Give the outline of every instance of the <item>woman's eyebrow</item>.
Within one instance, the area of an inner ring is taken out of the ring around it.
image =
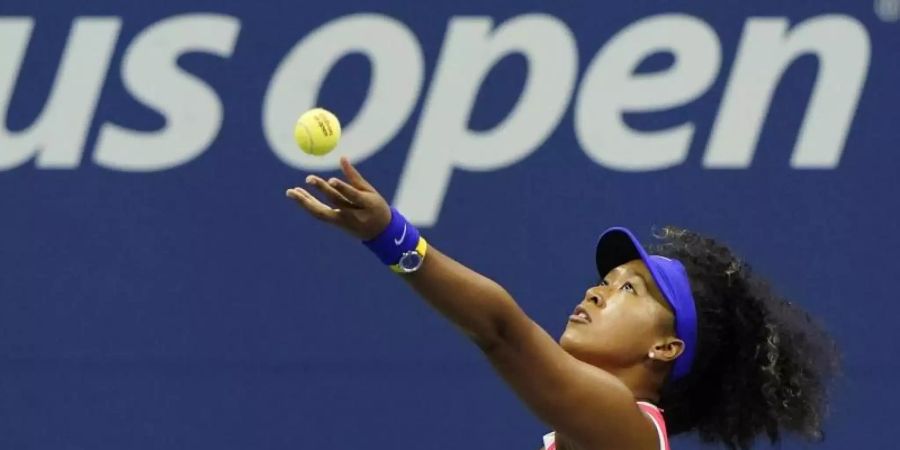
[[[645,278],[641,273],[635,272],[630,279],[636,279],[642,284],[644,288],[649,290],[649,284]]]
[[[658,288],[654,289],[655,283],[651,278],[647,278],[653,276],[649,274],[645,275],[641,273],[636,271],[631,278],[635,278],[639,280],[643,287],[648,293],[653,294],[654,290],[658,290]]]

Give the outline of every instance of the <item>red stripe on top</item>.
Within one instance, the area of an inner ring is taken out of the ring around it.
[[[654,423],[657,430],[660,441],[660,450],[670,450],[668,439],[668,435],[664,418],[661,410],[654,405],[644,402],[636,402],[641,411],[648,415]]]

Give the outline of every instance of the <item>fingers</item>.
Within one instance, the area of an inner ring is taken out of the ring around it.
[[[375,192],[374,188],[357,170],[349,161],[348,157],[341,157],[340,162],[343,173],[353,187],[366,191]]]
[[[361,208],[364,204],[365,200],[363,192],[340,179],[336,178],[331,178],[328,182],[329,186],[336,190],[344,197],[354,204]]]
[[[307,184],[315,187],[327,197],[334,205],[345,208],[358,208],[361,206],[337,190],[331,185],[321,178],[314,175],[309,175],[306,179]]]
[[[295,187],[295,188],[287,190],[286,195],[294,200],[309,213],[313,216],[321,220],[328,222],[336,222],[339,217],[340,210],[334,209],[323,203],[316,198],[303,188]]]

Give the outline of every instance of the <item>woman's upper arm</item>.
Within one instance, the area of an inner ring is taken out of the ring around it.
[[[637,406],[632,392],[619,380],[608,372],[576,359],[565,351],[539,326],[522,313],[509,315],[514,322],[505,324],[503,339],[484,350],[492,364],[517,394],[541,420],[559,432],[588,448],[649,449],[658,448],[656,433]]]

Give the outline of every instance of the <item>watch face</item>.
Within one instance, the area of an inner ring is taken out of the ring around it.
[[[411,251],[404,254],[399,262],[400,267],[405,271],[409,272],[417,270],[421,265],[423,258],[416,251]]]

